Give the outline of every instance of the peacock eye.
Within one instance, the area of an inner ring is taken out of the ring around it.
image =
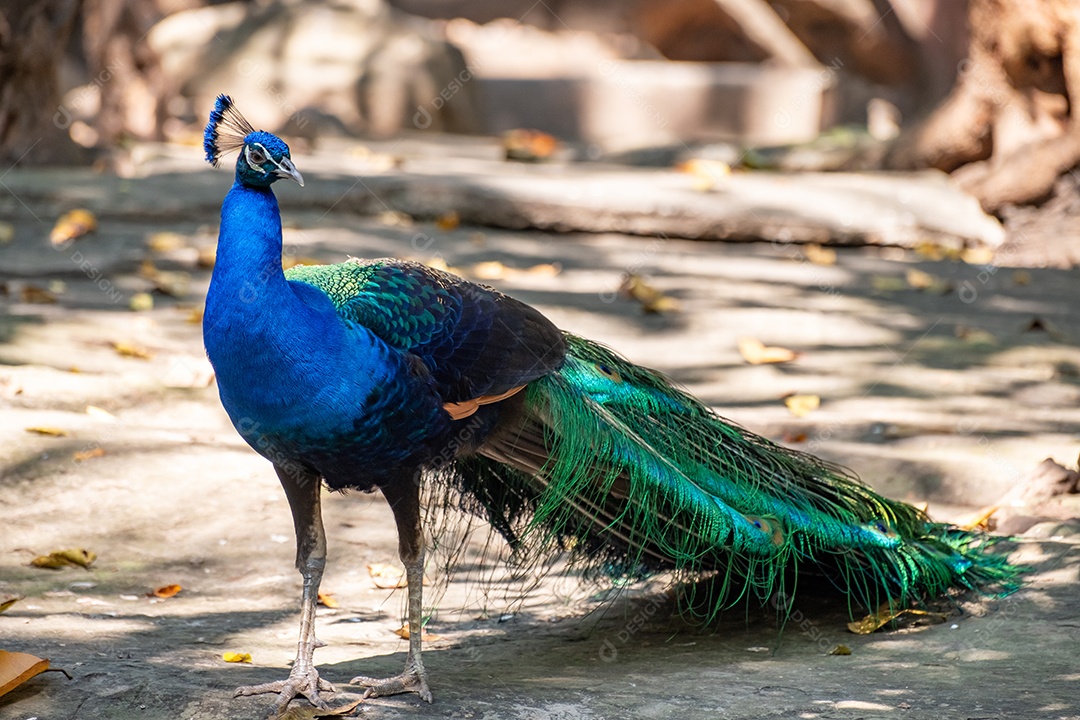
[[[267,159],[265,154],[261,150],[255,149],[249,149],[248,156],[249,162],[254,165],[261,165],[266,162]]]
[[[621,375],[616,370],[605,364],[597,364],[596,367],[599,372],[603,375],[617,383],[622,381]]]

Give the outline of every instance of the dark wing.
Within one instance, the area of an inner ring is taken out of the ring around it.
[[[453,403],[509,392],[560,367],[566,352],[566,343],[560,331],[538,311],[493,289],[414,262],[391,260],[355,261],[323,266],[296,266],[285,272],[288,279],[316,287],[329,297],[343,318],[367,328],[390,346],[417,356],[429,369],[444,400]]]

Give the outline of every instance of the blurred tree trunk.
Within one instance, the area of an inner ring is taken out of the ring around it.
[[[80,149],[70,139],[67,130],[71,123],[71,115],[62,107],[59,68],[81,6],[81,0],[2,0],[0,20],[0,154],[1,172],[16,163],[52,163],[69,162],[79,157]]]
[[[0,153],[0,163],[57,164],[76,162],[91,157],[79,145],[112,148],[125,138],[160,139],[166,103],[170,96],[157,59],[144,40],[149,30],[165,13],[156,3],[133,0],[0,0]],[[82,87],[64,104],[61,75],[70,84]]]
[[[900,169],[931,167],[954,173],[958,181],[978,198],[986,210],[993,213],[1005,205],[1037,201],[1049,195],[1057,177],[1080,163],[1080,119],[1074,106],[1080,99],[1080,0],[971,0],[969,9],[970,41],[968,58],[961,63],[958,82],[952,92],[928,118],[899,137],[886,156],[886,165]]]

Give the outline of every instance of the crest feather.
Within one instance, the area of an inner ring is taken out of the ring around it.
[[[236,108],[230,95],[221,94],[217,98],[204,133],[204,147],[206,161],[216,168],[222,156],[242,147],[246,136],[255,131],[251,125]]]

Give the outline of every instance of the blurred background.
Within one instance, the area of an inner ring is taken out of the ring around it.
[[[0,161],[18,165],[97,162],[129,175],[131,144],[149,141],[195,144],[214,95],[231,92],[254,123],[308,149],[334,136],[379,138],[422,132],[494,136],[515,128],[534,128],[565,142],[575,160],[615,159],[643,164],[672,165],[711,141],[733,145],[711,156],[730,165],[808,170],[937,168],[951,173],[993,213],[1007,205],[1046,200],[1056,178],[1080,158],[1070,130],[1068,39],[1074,31],[1074,1],[1057,0],[1005,4],[986,0],[538,0],[350,0],[215,2],[187,0],[4,0],[0,32]],[[819,140],[811,152],[758,151]],[[1059,139],[1052,151],[1038,146]]]

